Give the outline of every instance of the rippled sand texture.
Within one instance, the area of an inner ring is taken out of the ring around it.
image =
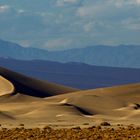
[[[106,121],[114,125],[119,124],[129,125],[130,124],[140,125],[140,83],[129,85],[120,86],[108,88],[103,88],[91,90],[83,90],[83,91],[45,81],[38,80],[19,74],[3,68],[0,68],[0,123],[8,127],[12,126],[16,126],[21,123],[25,124],[28,127],[42,127],[48,124],[54,126],[56,125],[61,127],[82,126],[86,123],[89,125],[87,127],[100,124],[102,122]]]

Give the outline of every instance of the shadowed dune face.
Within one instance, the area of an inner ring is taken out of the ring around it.
[[[78,91],[78,89],[76,89],[60,85],[52,83],[50,83],[46,81],[37,80],[20,74],[9,70],[4,68],[0,67],[0,71],[1,79],[4,79],[2,80],[1,81],[1,91],[4,88],[4,89],[9,90],[9,88],[14,88],[15,86],[15,93],[20,93],[30,95],[30,96],[43,97],[53,96],[54,95],[67,93],[71,92]],[[6,88],[3,87],[7,86]],[[3,76],[4,78],[1,77]],[[6,92],[5,90],[5,92],[4,95]],[[6,82],[7,80],[7,84]],[[1,93],[2,95],[2,92]]]
[[[63,86],[47,82],[34,79],[11,71],[0,67],[0,104],[1,108],[0,113],[0,122],[11,123],[24,123],[29,125],[36,124],[45,124],[50,123],[60,125],[83,124],[88,122],[91,125],[100,123],[103,121],[107,121],[116,124],[120,123],[129,124],[133,123],[134,124],[140,125],[140,83],[128,85],[112,87],[110,88],[102,88],[98,89],[81,91],[79,90]],[[41,97],[47,97],[45,98],[39,98]]]

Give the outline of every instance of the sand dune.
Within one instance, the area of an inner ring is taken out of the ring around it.
[[[23,75],[9,70],[4,68],[0,67],[0,75],[2,76],[11,82],[15,87],[15,92],[18,92],[24,94],[28,93],[26,94],[28,95],[40,97],[46,97],[55,95],[60,94],[76,91],[78,91],[78,89],[76,89],[60,85],[53,83],[52,83],[45,81],[37,80],[33,78],[28,77]]]
[[[123,123],[130,124],[128,123],[140,124],[140,85],[139,83],[137,84],[133,84],[129,85],[119,86],[108,88],[101,88],[99,89],[82,91],[58,96],[54,97],[46,98],[46,101],[50,101],[51,102],[56,101],[64,105],[70,105],[74,106],[78,108],[84,112],[83,115],[86,118],[90,118],[96,123],[103,121],[108,121],[112,123]]]
[[[3,68],[0,68],[0,103],[1,108],[0,113],[0,123],[13,123],[11,124],[23,123],[30,126],[34,125],[38,125],[42,126],[47,124],[63,126],[79,125],[83,125],[84,123],[88,123],[89,125],[98,124],[103,121],[107,121],[113,124],[129,124],[134,123],[132,124],[140,125],[140,83],[127,85],[119,86],[108,88],[103,88],[91,90],[80,91],[80,90],[67,87],[47,82],[38,80],[28,77],[22,75],[8,70]],[[39,98],[44,97],[46,98]]]
[[[0,77],[0,97],[1,95],[12,94],[14,92],[14,88],[13,84],[6,79],[1,76]]]

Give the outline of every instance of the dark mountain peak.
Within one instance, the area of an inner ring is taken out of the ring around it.
[[[42,60],[22,60],[8,59],[0,58],[0,67],[4,67],[24,74],[29,76],[38,78],[39,79],[46,80],[68,86],[77,88],[86,89],[101,87],[105,87],[124,84],[135,83],[140,82],[140,78],[139,77],[140,73],[140,69],[121,68],[109,67],[98,66],[88,65],[81,63],[66,63],[54,62]],[[6,72],[2,73],[5,74],[5,73]]]

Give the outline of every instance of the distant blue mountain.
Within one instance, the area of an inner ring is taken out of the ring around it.
[[[7,57],[19,59],[24,60],[39,59],[47,59],[46,56],[47,58],[48,51],[40,50],[42,49],[30,48],[26,48],[19,45],[18,44],[6,41],[0,40],[0,57]]]
[[[120,68],[106,67],[102,67],[84,64],[85,63],[77,63],[73,62],[69,63],[61,63],[48,61],[38,60],[18,60],[12,59],[0,58],[0,66],[25,74],[29,76],[41,79],[51,81],[49,82],[54,82],[65,85],[82,89],[91,89],[101,87],[106,87],[125,84],[134,83],[140,82],[140,69]]]
[[[34,48],[25,48],[20,46],[20,45],[13,43],[0,40],[0,56],[3,57],[8,57],[17,59],[26,60],[38,59],[55,61],[64,62],[78,62],[90,64],[100,66],[122,67],[139,68],[140,68],[140,46],[130,45],[122,45],[114,47],[108,46],[99,45],[97,46],[92,46],[84,48],[74,49],[62,51],[58,51],[48,52],[50,51]]]

